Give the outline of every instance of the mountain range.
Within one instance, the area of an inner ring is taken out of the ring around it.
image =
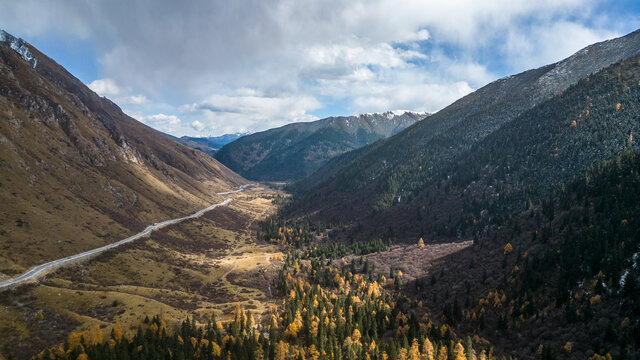
[[[221,148],[227,144],[236,140],[242,137],[251,134],[249,133],[234,133],[232,134],[228,134],[212,137],[213,136],[205,137],[194,137],[188,136],[176,137],[168,134],[164,134],[169,138],[186,146],[203,152],[211,156],[212,156]]]
[[[299,180],[316,171],[331,158],[391,136],[424,119],[429,114],[404,111],[389,112],[382,113],[364,114],[344,117],[331,117],[311,122],[292,123],[281,127],[245,136],[226,145],[215,154],[216,159],[247,179],[265,181],[286,181]]]

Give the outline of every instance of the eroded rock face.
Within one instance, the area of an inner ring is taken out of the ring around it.
[[[38,59],[32,54],[28,47],[26,42],[20,38],[16,38],[3,30],[0,30],[0,41],[4,42],[6,43],[34,68],[37,66]]]

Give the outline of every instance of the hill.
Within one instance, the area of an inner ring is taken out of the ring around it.
[[[29,44],[2,31],[0,41],[0,195],[0,237],[0,276],[14,275],[36,264],[84,251],[124,238],[154,222],[192,213],[220,199],[215,193],[236,188],[247,181],[212,158],[168,139],[160,133],[124,114],[118,106],[105,98],[101,98],[54,61]]]
[[[333,157],[358,148],[395,134],[427,116],[423,114],[401,111],[381,113],[356,115],[345,117],[331,117],[312,122],[294,123],[278,128],[245,136],[223,147],[215,156],[222,163],[248,179],[270,181],[288,181],[301,179],[311,174]]]

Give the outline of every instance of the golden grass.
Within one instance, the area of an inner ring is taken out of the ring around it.
[[[125,329],[133,329],[146,317],[162,313],[168,324],[183,320],[193,313],[200,322],[214,312],[218,318],[229,319],[236,304],[244,305],[258,320],[273,302],[266,287],[280,266],[283,256],[278,246],[255,242],[255,223],[275,210],[271,201],[259,196],[272,193],[262,188],[253,188],[248,192],[231,195],[235,200],[226,207],[217,209],[200,218],[175,225],[90,260],[47,275],[42,285],[31,287],[14,302],[8,301],[4,308],[12,317],[0,316],[0,355],[7,344],[2,343],[3,334],[15,330],[27,336],[37,323],[22,322],[15,325],[7,320],[25,318],[39,310],[57,313],[74,321],[73,331],[85,331],[99,324],[108,335],[111,324],[118,320]],[[63,338],[61,333],[55,341],[60,342]]]
[[[28,327],[22,316],[20,312],[13,308],[9,307],[0,307],[0,317],[3,321],[0,321],[0,334],[4,334],[11,333],[20,339],[27,339],[29,335]]]

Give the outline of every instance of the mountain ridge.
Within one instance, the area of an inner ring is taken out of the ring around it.
[[[216,158],[231,169],[252,180],[285,181],[300,179],[310,174],[334,156],[356,149],[397,133],[403,129],[427,117],[427,113],[415,113],[407,111],[395,112],[388,111],[383,113],[363,114],[348,116],[330,117],[311,122],[292,123],[273,129],[248,135],[226,145],[215,154]]]

